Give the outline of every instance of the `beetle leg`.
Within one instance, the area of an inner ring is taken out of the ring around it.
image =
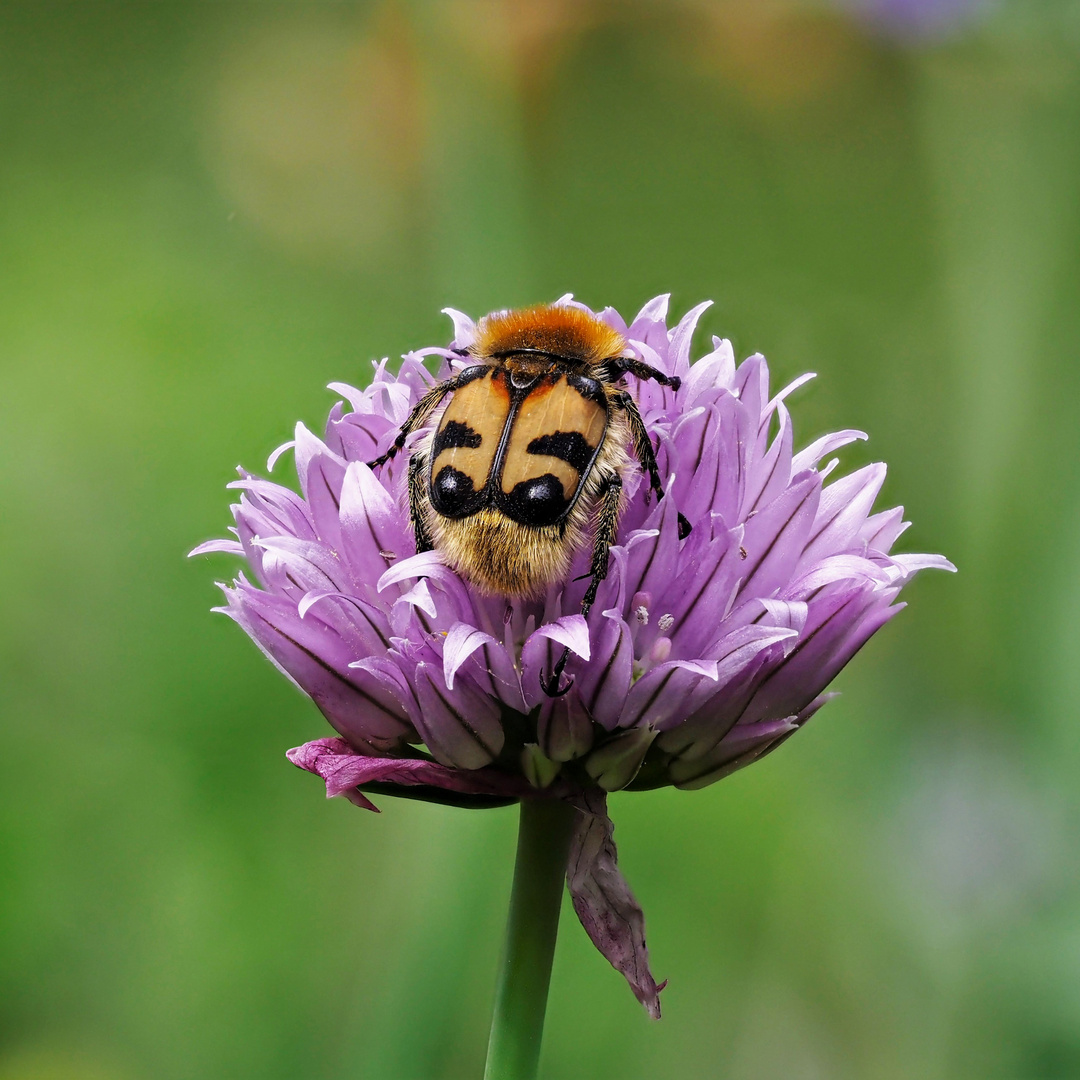
[[[618,357],[609,362],[612,378],[617,378],[620,374],[628,373],[642,380],[652,380],[675,391],[679,390],[681,386],[681,378],[667,375],[651,365],[632,357]]]
[[[623,410],[627,415],[635,452],[643,471],[648,474],[651,491],[655,493],[659,501],[664,494],[659,475],[656,458],[649,435],[634,398],[625,390],[617,390],[611,396],[612,403]]]
[[[401,427],[391,448],[383,455],[368,463],[369,468],[375,469],[393,458],[403,447],[409,435],[427,421],[446,395],[455,391],[477,377],[478,367],[472,367],[431,387],[418,401]]]
[[[613,474],[605,480],[600,492],[601,501],[597,520],[590,571],[591,580],[582,601],[581,615],[587,617],[596,598],[599,587],[608,574],[610,547],[616,540],[623,485],[619,474]],[[570,648],[564,648],[562,655],[555,665],[549,678],[541,676],[542,688],[549,697],[563,696],[573,684],[573,679],[561,690],[559,685],[563,671],[569,659]]]
[[[426,457],[418,453],[414,453],[409,460],[408,489],[410,520],[414,534],[417,554],[432,550],[433,544],[423,517],[424,473],[427,463]]]
[[[649,476],[650,490],[656,494],[658,501],[665,496],[659,476],[655,453],[641,414],[633,397],[626,391],[617,390],[609,396],[613,404],[626,412],[629,423],[635,451],[642,468]],[[691,525],[680,513],[678,519],[679,538],[683,539],[691,532]]]

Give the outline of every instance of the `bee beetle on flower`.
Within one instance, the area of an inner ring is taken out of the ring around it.
[[[626,353],[627,338],[590,312],[567,305],[540,305],[525,309],[493,313],[480,321],[472,344],[460,354],[477,362],[433,386],[413,408],[389,450],[368,465],[377,469],[403,449],[410,434],[425,425],[449,394],[440,419],[410,457],[408,490],[410,517],[418,553],[438,548],[450,566],[484,592],[509,597],[536,597],[567,576],[573,555],[582,546],[590,519],[595,516],[590,582],[581,603],[581,615],[587,617],[609,566],[609,550],[617,535],[630,443],[657,499],[664,494],[649,433],[631,393],[622,385],[627,374],[678,390],[682,381]],[[571,653],[567,646],[543,688],[550,697],[566,693],[558,681]],[[679,514],[679,537],[689,534],[691,525]]]
[[[899,591],[922,568],[954,569],[942,556],[891,553],[905,526],[902,508],[872,509],[886,474],[881,462],[835,478],[835,451],[866,435],[853,429],[825,435],[797,450],[786,400],[810,375],[772,393],[764,356],[737,363],[730,342],[715,337],[705,354],[692,361],[692,340],[704,303],[669,328],[666,296],[648,302],[629,324],[612,308],[595,313],[567,296],[551,304],[473,319],[450,309],[453,340],[405,355],[396,373],[381,361],[368,387],[331,384],[339,396],[320,438],[299,423],[291,443],[301,491],[241,471],[233,539],[210,541],[194,551],[241,555],[253,572],[224,586],[226,612],[317,705],[340,737],[316,739],[288,752],[291,761],[325,780],[327,792],[373,810],[369,795],[396,794],[473,808],[521,803],[522,824],[549,815],[564,835],[559,862],[584,928],[653,1016],[659,1016],[659,986],[650,972],[642,911],[619,871],[606,792],[706,786],[769,754],[805,725],[831,696],[826,688],[866,642],[901,609]],[[437,377],[424,364],[432,356],[443,362]]]

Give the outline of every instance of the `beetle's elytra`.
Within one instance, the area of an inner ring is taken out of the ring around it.
[[[653,448],[634,400],[623,383],[627,374],[678,389],[681,381],[625,354],[627,339],[592,314],[568,305],[546,305],[488,315],[478,323],[475,341],[462,355],[476,362],[431,388],[412,410],[389,451],[370,465],[375,469],[400,451],[411,433],[425,425],[448,397],[436,424],[412,450],[409,467],[409,505],[418,552],[438,548],[449,565],[483,591],[513,597],[536,596],[567,576],[574,554],[583,546],[592,521],[593,557],[582,612],[587,615],[608,568],[608,551],[616,536],[631,445],[658,499],[663,496]],[[544,686],[549,694],[566,692],[558,684],[569,653],[565,652]],[[690,528],[680,517],[682,535]]]

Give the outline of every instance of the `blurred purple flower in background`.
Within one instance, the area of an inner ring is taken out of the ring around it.
[[[988,11],[991,5],[988,0],[846,0],[847,6],[853,8],[857,15],[885,34],[899,38],[922,39],[945,36],[967,21]]]
[[[828,699],[825,688],[866,641],[904,606],[895,602],[901,588],[920,568],[954,568],[941,556],[888,553],[905,526],[901,508],[870,512],[886,473],[879,463],[830,481],[837,449],[866,435],[853,429],[822,437],[796,454],[786,399],[809,375],[770,396],[767,362],[758,354],[736,365],[730,342],[714,337],[711,351],[691,365],[691,339],[705,303],[668,330],[666,296],[648,303],[629,326],[610,308],[599,316],[625,335],[638,358],[683,381],[678,393],[650,382],[631,385],[654,442],[668,497],[651,505],[636,467],[625,479],[629,495],[607,577],[587,620],[579,614],[590,553],[580,551],[568,582],[535,601],[485,597],[445,565],[438,551],[415,555],[406,499],[406,455],[374,472],[365,464],[387,450],[413,405],[433,381],[423,358],[440,356],[447,375],[473,339],[473,320],[450,310],[456,332],[450,348],[428,348],[406,355],[397,376],[382,361],[367,389],[331,384],[350,405],[335,404],[321,439],[299,424],[291,446],[303,494],[241,471],[234,539],[204,543],[192,553],[227,552],[245,557],[258,584],[241,574],[225,591],[225,613],[237,621],[276,665],[314,700],[338,734],[289,751],[290,761],[324,778],[328,792],[374,810],[367,796],[381,791],[468,806],[502,805],[524,798],[566,799],[580,811],[567,874],[576,909],[588,933],[653,1015],[659,1015],[658,988],[649,970],[641,911],[617,868],[606,791],[705,786],[766,755],[801,727]],[[573,686],[564,697],[546,697],[540,681],[566,646]],[[680,540],[677,513],[689,519],[692,533]]]

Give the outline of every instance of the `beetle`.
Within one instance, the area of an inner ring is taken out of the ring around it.
[[[402,450],[410,434],[426,425],[449,395],[438,421],[411,452],[408,475],[409,512],[418,552],[439,549],[448,564],[486,594],[533,598],[565,577],[592,524],[592,560],[580,613],[587,616],[608,570],[609,550],[616,537],[631,446],[658,500],[664,496],[653,447],[635,400],[625,387],[624,376],[651,379],[678,392],[681,381],[628,354],[626,337],[589,312],[563,303],[493,313],[478,321],[474,343],[457,353],[476,362],[430,388],[415,405],[387,452],[368,464],[377,469]],[[565,694],[572,684],[558,688],[570,651],[566,649],[542,685],[549,696]],[[686,537],[691,527],[679,514],[679,536]]]

